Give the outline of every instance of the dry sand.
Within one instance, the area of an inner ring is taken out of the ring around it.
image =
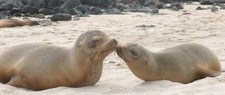
[[[103,31],[110,35],[110,37],[118,40],[122,44],[135,42],[153,51],[156,51],[173,46],[185,43],[193,42],[202,44],[208,47],[217,54],[222,65],[223,70],[225,70],[225,21],[225,9],[215,13],[210,12],[210,10],[194,10],[198,5],[193,4],[191,5],[186,5],[184,10],[186,10],[188,14],[182,14],[185,12],[179,11],[181,12],[171,11],[166,9],[159,12],[165,15],[153,15],[146,13],[126,13],[123,15],[91,15],[91,17],[84,17],[77,21],[70,21],[53,23],[53,25],[47,26],[37,26],[29,27],[29,26],[9,28],[0,28],[0,49],[3,50],[8,47],[19,44],[28,43],[44,43],[68,47],[71,47],[74,43],[79,35],[85,31],[89,30],[98,29]],[[94,86],[90,86],[77,88],[61,87],[40,91],[31,91],[26,89],[18,88],[3,84],[0,83],[0,95],[72,95],[88,95],[111,94],[121,94],[138,95],[136,94],[145,95],[143,94],[150,95],[225,95],[225,73],[223,73],[217,77],[209,77],[187,84],[183,84],[164,80],[145,82],[135,77],[131,72],[123,61],[114,52],[105,59],[103,73],[99,82]]]

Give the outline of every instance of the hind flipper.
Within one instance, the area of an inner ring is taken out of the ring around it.
[[[198,71],[196,72],[204,76],[216,77],[216,76],[220,75],[221,72],[219,71],[212,70],[208,68],[207,67],[202,65],[198,65],[196,69]]]

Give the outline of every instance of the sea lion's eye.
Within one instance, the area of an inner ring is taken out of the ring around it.
[[[132,58],[137,59],[138,57],[137,53],[132,50],[131,49]]]
[[[100,42],[100,39],[95,39],[91,40],[88,44],[88,47],[91,48],[95,48],[96,47],[98,42]]]
[[[95,43],[99,42],[99,39],[96,39],[92,40],[93,43]]]
[[[96,41],[93,40],[89,42],[88,45],[89,48],[95,48],[96,46]]]

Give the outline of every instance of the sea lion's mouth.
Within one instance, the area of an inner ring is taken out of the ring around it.
[[[108,55],[114,51],[115,51],[118,44],[118,41],[114,39],[112,39],[108,41],[102,46],[100,47],[102,48],[95,49],[98,51],[92,52],[95,54],[92,55],[93,59],[97,59],[101,58],[101,61],[103,59]]]
[[[105,51],[114,51],[116,48],[118,44],[118,41],[114,39],[111,40],[107,43],[106,43],[104,47],[105,49]]]
[[[123,59],[123,51],[121,46],[119,46],[116,48],[116,52],[119,57]]]

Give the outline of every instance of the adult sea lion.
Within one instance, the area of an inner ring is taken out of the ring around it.
[[[176,82],[185,83],[189,83],[195,80],[209,76],[215,76],[219,74],[221,70],[221,66],[219,61],[216,55],[206,47],[199,44],[194,43],[190,43],[188,44],[184,44],[169,48],[163,50],[159,52],[155,52],[149,51],[143,47],[137,44],[128,44],[124,46],[118,46],[116,50],[117,54],[123,59],[133,73],[135,75],[139,78],[146,81],[157,80],[168,80]]]
[[[6,83],[13,86],[26,88],[36,90],[42,90],[55,87],[62,86],[75,87],[93,85],[97,83],[101,76],[102,72],[102,67],[104,58],[110,53],[114,51],[117,46],[117,42],[115,39],[111,39],[103,32],[96,30],[92,30],[81,34],[72,48],[68,48],[49,45],[37,44],[24,44],[12,47],[7,49],[0,54],[0,80],[2,83]]]
[[[4,20],[0,20],[0,28],[9,27],[22,26],[29,25],[27,26],[38,25],[40,24],[36,21],[27,20],[23,20],[9,19],[2,19]]]

